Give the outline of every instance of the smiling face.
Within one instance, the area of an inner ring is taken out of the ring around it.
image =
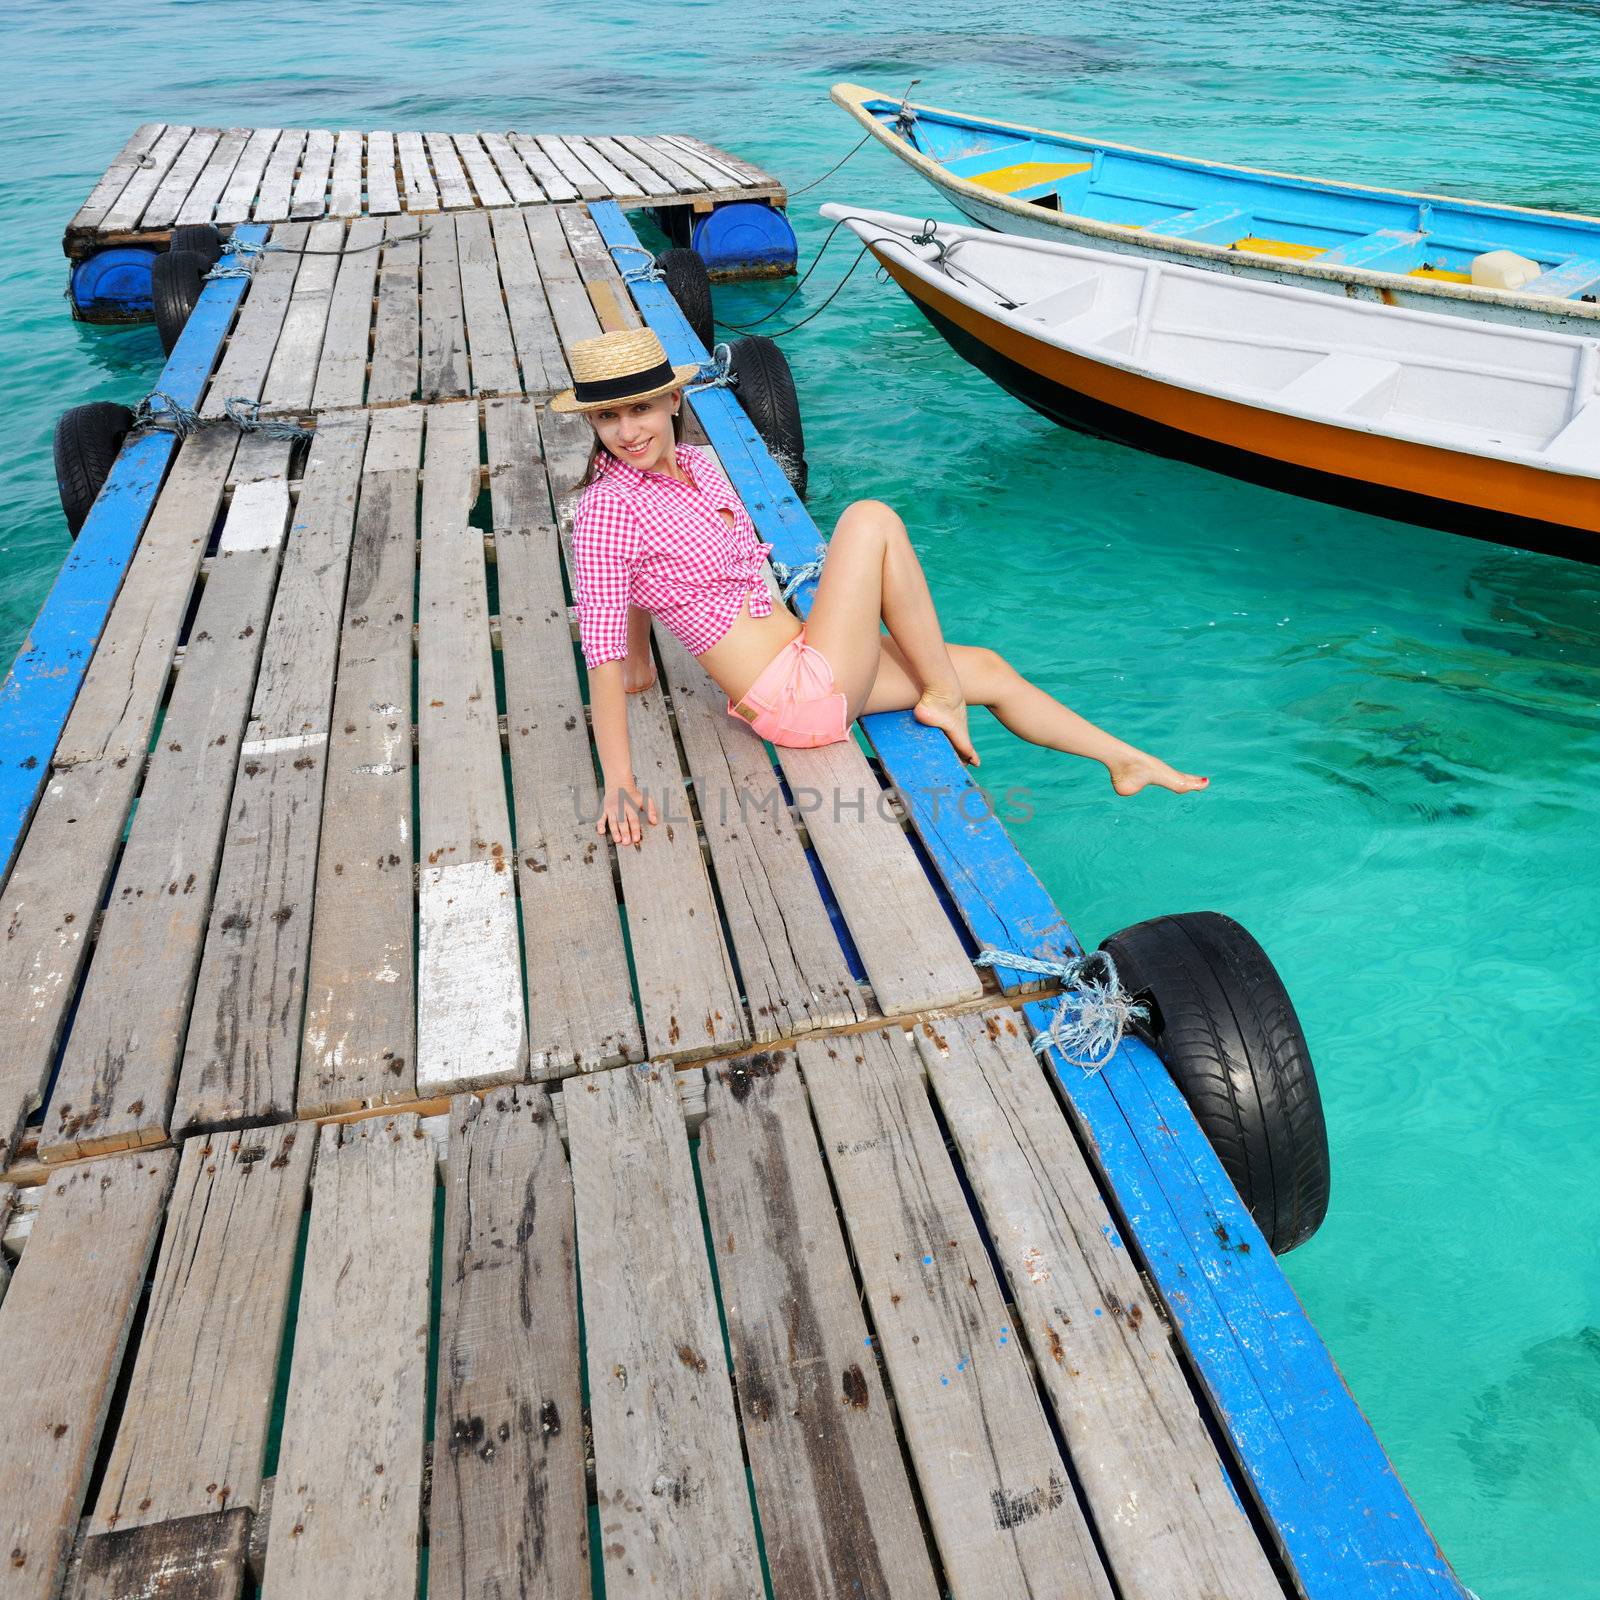
[[[619,403],[617,407],[587,412],[601,444],[614,456],[642,470],[671,473],[675,462],[674,414],[681,402],[681,391],[675,390],[652,398]]]

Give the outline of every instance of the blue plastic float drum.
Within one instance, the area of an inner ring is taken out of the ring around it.
[[[104,322],[147,320],[153,314],[152,271],[157,250],[135,246],[117,246],[102,250],[75,263],[71,271],[69,290],[74,315],[85,320]]]
[[[702,256],[712,277],[781,276],[793,271],[797,260],[797,239],[784,213],[765,203],[740,201],[723,205],[696,219],[690,245]]]

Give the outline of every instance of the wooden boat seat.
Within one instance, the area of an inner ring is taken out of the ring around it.
[[[1572,466],[1591,470],[1600,458],[1600,400],[1591,399],[1546,443],[1543,454],[1552,464]]]
[[[1400,375],[1400,365],[1377,358],[1341,352],[1327,355],[1274,393],[1277,400],[1324,412],[1373,417],[1381,414],[1391,399]]]
[[[1210,243],[1229,243],[1248,230],[1251,218],[1251,212],[1221,201],[1172,215],[1147,226],[1143,231],[1151,235]]]
[[[1039,188],[1056,183],[1061,179],[1090,170],[1092,162],[1069,163],[1029,161],[995,169],[984,174],[971,174],[970,181],[979,186],[1001,194],[1023,197],[1020,191]]]
[[[1574,258],[1524,283],[1518,292],[1564,298],[1570,298],[1593,291],[1600,282],[1600,258]]]
[[[1424,236],[1421,232],[1392,229],[1381,229],[1369,235],[1329,250],[1317,259],[1320,266],[1341,266],[1380,271],[1408,271],[1417,263],[1416,258]]]

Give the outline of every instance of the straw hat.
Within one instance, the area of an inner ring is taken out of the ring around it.
[[[594,411],[623,402],[647,399],[682,386],[699,372],[699,364],[671,365],[658,336],[649,328],[608,332],[597,338],[573,342],[568,352],[575,386],[554,396],[549,405],[557,412]]]

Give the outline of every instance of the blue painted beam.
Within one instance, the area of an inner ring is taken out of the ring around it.
[[[5,880],[46,778],[51,759],[111,607],[177,447],[174,435],[163,430],[131,435],[114,464],[0,690],[0,884]],[[154,388],[186,407],[197,405],[248,281],[236,278],[209,280]],[[268,236],[266,226],[244,225],[233,230],[236,241],[260,243]]]
[[[1180,1330],[1186,1349],[1306,1600],[1396,1600],[1400,1597],[1464,1600],[1465,1594],[1424,1525],[1322,1342],[1181,1096],[1152,1050],[1130,1039],[1103,1070],[1093,1075],[1049,1055],[1102,1175]],[[904,712],[863,719],[891,779],[906,791],[918,831],[962,916],[977,939],[1036,954],[1077,950],[1068,926],[997,820],[981,813],[969,778],[943,737]],[[728,389],[694,394],[693,407],[756,524],[779,558],[794,565],[810,558],[819,535]],[[630,284],[637,306],[676,363],[706,358],[664,284]],[[589,208],[608,246],[639,245],[619,207],[608,201]],[[1036,1028],[1047,1024],[1052,1006],[1037,1001],[1024,1010]],[[808,611],[815,588],[810,582],[797,593],[801,611]],[[962,796],[979,820],[966,820]]]

